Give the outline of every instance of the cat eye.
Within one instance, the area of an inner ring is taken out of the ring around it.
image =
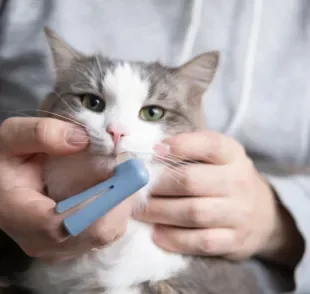
[[[147,107],[143,107],[140,111],[140,113],[139,115],[142,120],[149,121],[157,121],[164,117],[165,111],[162,107],[156,106],[145,106]]]
[[[93,94],[84,94],[80,96],[81,102],[84,107],[92,111],[97,112],[103,112],[105,108],[105,102],[99,97]]]

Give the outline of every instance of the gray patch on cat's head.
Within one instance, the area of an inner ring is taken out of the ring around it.
[[[100,55],[88,56],[84,56],[75,50],[61,39],[52,31],[46,30],[47,37],[54,59],[56,77],[55,92],[50,94],[40,108],[44,111],[49,111],[76,120],[75,114],[83,108],[75,93],[94,93],[101,96],[105,100],[105,89],[103,88],[106,72],[113,72],[121,64],[128,64],[136,74],[137,72],[141,79],[147,82],[148,86],[148,94],[145,98],[144,105],[153,105],[160,106],[167,110],[164,119],[157,123],[161,125],[168,136],[184,132],[193,131],[204,127],[204,119],[202,115],[202,109],[201,102],[203,94],[208,88],[213,78],[217,68],[219,56],[217,52],[208,52],[200,55],[182,66],[174,68],[166,67],[159,63],[150,63],[116,60],[112,60]]]

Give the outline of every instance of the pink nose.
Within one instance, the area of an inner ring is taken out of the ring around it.
[[[125,127],[121,124],[117,123],[118,124],[114,123],[115,124],[109,124],[107,127],[107,132],[110,134],[115,145],[118,145],[122,137],[126,136],[127,134]]]

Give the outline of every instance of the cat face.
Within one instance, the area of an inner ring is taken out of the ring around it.
[[[203,119],[201,115],[201,97],[211,82],[218,63],[218,53],[212,52],[202,54],[183,66],[175,68],[165,67],[158,63],[128,62],[108,59],[100,55],[86,57],[75,51],[51,31],[47,30],[47,37],[53,54],[56,73],[55,91],[49,95],[42,105],[42,114],[70,120],[82,125],[86,128],[90,136],[89,152],[109,157],[115,157],[118,153],[126,151],[142,157],[151,157],[155,146],[168,137],[179,133],[193,131],[203,127]]]

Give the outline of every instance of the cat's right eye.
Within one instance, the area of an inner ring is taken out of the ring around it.
[[[97,112],[103,112],[105,109],[105,102],[99,97],[93,94],[82,94],[84,95],[80,95],[81,102],[84,107],[92,111]]]

